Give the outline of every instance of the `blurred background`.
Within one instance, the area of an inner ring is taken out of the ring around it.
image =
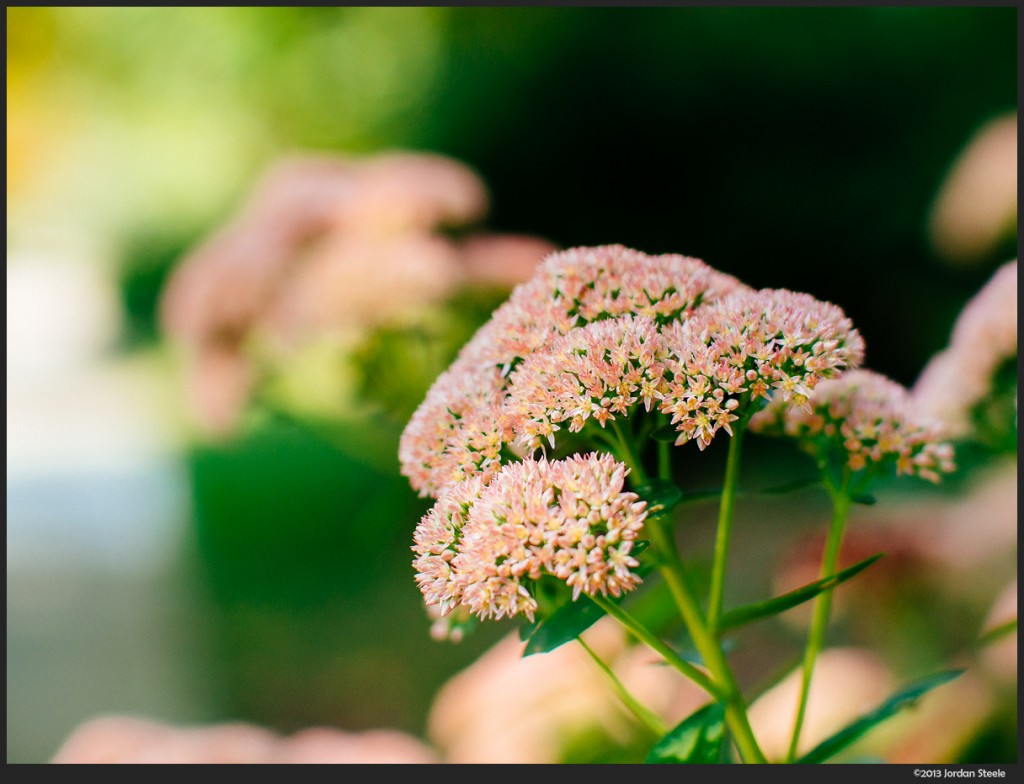
[[[397,436],[431,382],[510,288],[549,248],[622,242],[645,252],[694,255],[754,286],[794,288],[840,304],[865,336],[868,366],[910,386],[934,354],[946,347],[959,312],[1002,264],[1017,257],[1016,189],[1017,29],[1015,8],[7,8],[7,761],[44,763],[77,724],[99,713],[134,713],[182,723],[247,720],[285,731],[320,724],[356,729],[388,726],[422,737],[436,690],[509,631],[501,623],[482,627],[458,645],[435,641],[409,566],[412,529],[428,506],[398,473]],[[930,641],[934,664],[960,650],[1016,570],[1016,534],[1006,524],[977,557],[969,590],[950,600],[931,582],[898,581],[900,616],[842,629],[843,640],[872,647],[900,674],[921,663],[894,632],[939,605],[948,611],[915,638]],[[378,181],[359,165],[400,151],[450,163],[456,202],[411,217],[332,216],[311,228],[286,210],[317,188],[350,206]],[[275,342],[252,314],[213,324],[203,308],[250,299],[263,308],[290,277],[282,272],[309,242],[378,227],[353,251],[336,299],[295,300],[303,341]],[[977,473],[1010,465],[1000,520],[1016,519],[1016,408],[1012,443],[966,447],[959,473],[941,488],[881,489],[877,514],[923,496],[925,526],[962,502]],[[772,579],[764,556],[798,558],[805,532],[781,511],[762,520],[772,546],[735,553],[750,575],[736,598],[764,596]],[[1016,760],[1016,702],[1004,695],[961,744],[963,760]],[[452,285],[414,287],[408,305],[382,317],[396,288],[382,277],[383,260],[416,253],[434,254]],[[801,463],[771,444],[749,450],[750,476],[769,479]],[[168,306],[171,282],[207,264],[221,294],[187,293]],[[780,627],[763,633],[778,667],[791,660],[800,633]],[[260,255],[274,272],[261,278],[236,262],[205,262]],[[827,511],[823,499],[800,497],[815,525]],[[357,308],[346,296],[356,279],[368,290]],[[336,315],[364,314],[340,326]]]

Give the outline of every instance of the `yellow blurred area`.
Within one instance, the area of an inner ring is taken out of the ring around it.
[[[444,9],[420,9],[112,8],[8,8],[8,215],[15,238],[26,228],[54,222],[71,223],[113,236],[156,222],[189,225],[224,211],[252,175],[285,147],[325,147],[358,151],[376,146],[401,115],[416,111],[428,97],[439,60]]]

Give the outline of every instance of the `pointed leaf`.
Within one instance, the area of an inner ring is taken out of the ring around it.
[[[666,512],[675,507],[683,499],[683,494],[675,484],[667,480],[653,478],[644,484],[636,487],[636,493],[648,503],[648,507],[653,513],[662,510]]]
[[[878,724],[894,715],[903,709],[915,705],[925,693],[954,679],[966,670],[956,669],[936,673],[914,682],[891,697],[876,709],[856,720],[815,747],[795,762],[802,764],[814,764],[824,762],[849,746]]]
[[[527,644],[523,653],[523,657],[539,653],[545,653],[553,650],[568,642],[572,641],[605,615],[605,611],[592,601],[581,600],[568,603],[557,610],[548,618],[537,624],[527,639]]]
[[[691,663],[702,667],[706,666],[703,658],[696,648],[673,645],[672,647],[680,658]],[[728,655],[737,650],[738,644],[734,638],[725,638],[720,640],[720,646],[722,653]]]
[[[812,599],[822,592],[831,589],[855,576],[883,557],[884,553],[879,553],[855,564],[829,577],[820,579],[787,593],[762,602],[749,604],[724,613],[718,625],[719,630],[734,628],[768,617],[779,614]]]
[[[1009,634],[1017,631],[1017,619],[1016,617],[999,624],[989,629],[980,636],[976,643],[978,647],[983,647],[996,641]]]
[[[585,596],[581,595],[577,601],[568,601],[546,618],[521,625],[519,631],[520,639],[528,642],[522,657],[538,653],[546,653],[576,638],[605,615],[605,611],[594,602],[585,600]],[[632,549],[632,554],[640,554],[650,545],[650,540],[637,540]],[[635,572],[642,577],[650,573],[652,567],[651,563],[643,563]],[[611,601],[620,602],[624,597],[615,598],[609,597]]]
[[[722,747],[725,737],[725,707],[723,703],[713,702],[699,709],[685,719],[658,741],[648,754],[644,762],[654,764],[667,764],[678,763],[701,764],[717,763],[721,760]]]
[[[532,621],[527,620],[529,619],[524,619],[519,627],[519,639],[524,642],[528,640],[532,634],[536,631],[541,622],[539,618]]]
[[[862,493],[853,496],[851,499],[854,503],[858,504],[871,506],[876,504],[877,500],[875,496],[869,493]]]

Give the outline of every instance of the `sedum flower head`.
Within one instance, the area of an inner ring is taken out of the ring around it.
[[[546,349],[531,354],[512,374],[504,408],[518,443],[529,450],[540,447],[544,438],[555,446],[555,432],[565,427],[571,432],[579,432],[590,418],[604,426],[607,421],[626,415],[634,404],[642,402],[647,411],[661,397],[664,385],[666,347],[655,320],[628,315],[619,318],[593,322],[575,329],[556,339]]]
[[[498,468],[503,445],[512,449],[513,423],[526,423],[536,406],[524,411],[502,405],[510,395],[511,372],[534,355],[569,350],[558,339],[590,324],[632,317],[649,332],[663,324],[685,318],[697,308],[743,286],[734,278],[719,272],[697,259],[674,254],[650,255],[618,245],[576,248],[551,254],[542,261],[532,278],[518,286],[460,353],[455,362],[436,381],[404,430],[398,449],[402,472],[421,496],[437,496],[446,484],[479,474],[487,476]],[[537,433],[518,433],[522,443],[534,444],[551,435],[542,423]],[[547,372],[542,367],[533,369],[534,378]],[[601,404],[604,394],[596,400],[599,408],[611,411]],[[526,377],[520,382],[524,388],[530,386]],[[628,397],[617,393],[608,400]],[[605,334],[599,329],[592,337]]]
[[[479,497],[484,485],[482,477],[474,477],[465,481],[449,485],[434,505],[422,518],[415,530],[413,550],[415,554],[413,565],[416,572],[415,579],[429,607],[439,608],[441,616],[447,615],[459,601],[460,596],[454,580],[451,563],[457,553],[457,546],[461,538],[461,532],[467,521],[469,509]]]
[[[721,428],[732,435],[730,424],[748,411],[747,404],[775,397],[787,405],[805,409],[816,384],[862,362],[864,341],[840,308],[806,294],[780,289],[755,290],[738,291],[695,312],[689,320],[670,324],[663,332],[670,353],[665,363],[670,380],[659,407],[672,418],[679,434],[676,445],[695,439],[703,450]]]
[[[941,474],[955,471],[952,445],[942,441],[942,429],[938,423],[919,413],[908,390],[893,380],[870,370],[854,370],[819,385],[809,400],[809,407],[800,409],[785,406],[778,398],[752,417],[750,427],[757,432],[795,437],[811,453],[823,461],[830,454],[840,453],[848,469],[856,472],[890,462],[895,464],[897,474],[917,476],[938,483]]]
[[[495,366],[481,363],[475,356],[476,340],[467,345],[453,364],[436,379],[403,431],[399,443],[399,459],[402,472],[421,496],[436,496],[448,485],[476,475],[488,477],[498,469],[503,445],[511,441],[512,435],[499,404],[504,394],[505,380]]]
[[[514,365],[539,349],[546,347],[557,337],[589,323],[627,315],[646,317],[662,324],[683,318],[703,303],[717,299],[741,285],[737,279],[719,272],[698,259],[675,254],[651,255],[619,245],[574,248],[550,254],[539,266],[535,275],[515,289],[507,302],[493,313],[494,339],[486,353],[489,359],[508,373]]]
[[[646,503],[623,489],[627,468],[610,456],[593,453],[555,461],[529,459],[501,467],[486,485],[477,478],[444,490],[433,508],[421,519],[415,538],[417,581],[428,605],[438,604],[443,614],[462,604],[482,620],[523,614],[532,620],[538,604],[529,587],[546,574],[569,584],[575,601],[581,593],[618,596],[636,587],[641,580],[634,570],[639,564],[630,552],[646,518]]]

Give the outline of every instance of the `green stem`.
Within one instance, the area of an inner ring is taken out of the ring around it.
[[[816,659],[823,645],[825,632],[829,617],[833,590],[829,589],[816,597],[803,663],[803,669],[797,711],[786,760],[791,763],[796,757],[801,732],[805,716],[810,686]],[[821,578],[829,577],[835,573],[842,539],[851,503],[851,497],[849,491],[849,476],[847,471],[839,489],[835,489],[828,485],[833,501],[833,515],[822,560]]]
[[[750,726],[745,702],[716,636],[704,620],[699,602],[688,585],[671,530],[671,515],[655,515],[647,519],[646,524],[659,555],[661,572],[669,587],[692,639],[714,680],[718,697],[726,706],[726,721],[744,762],[762,763],[766,762]],[[618,437],[621,451],[619,457],[634,471],[637,483],[646,483],[647,479],[624,434],[616,421],[612,420],[613,429]],[[730,462],[738,463],[738,446],[734,458],[730,444]],[[742,436],[742,428],[734,427],[735,439]],[[735,486],[735,475],[731,480]]]
[[[579,643],[611,681],[614,689],[622,702],[639,721],[658,738],[664,736],[668,729],[659,716],[644,705],[633,695],[628,691],[614,672],[580,637],[576,637]]]
[[[664,526],[666,518],[656,517],[647,521],[655,545],[662,555],[661,572],[681,613],[684,622],[695,645],[719,688],[722,700],[726,706],[726,720],[743,761],[750,763],[765,763],[766,759],[759,747],[749,723],[747,708],[737,683],[716,636],[709,628],[702,614],[699,603],[688,584],[671,534]]]
[[[639,458],[633,452],[631,442],[625,435],[617,420],[611,420],[611,424],[617,439],[618,452],[617,456],[629,467],[635,478],[635,484],[646,484],[647,480],[646,474],[641,466]]]
[[[715,631],[721,613],[724,591],[725,577],[735,497],[739,473],[740,457],[745,426],[742,420],[735,423],[734,432],[729,444],[724,481],[720,503],[708,606],[707,621],[709,628]]]
[[[658,477],[664,480],[671,480],[671,444],[668,442],[658,442]]]
[[[718,685],[701,670],[683,658],[619,605],[601,594],[597,594],[589,597],[609,615],[618,621],[635,636],[665,658],[667,662],[718,700],[724,695]]]

